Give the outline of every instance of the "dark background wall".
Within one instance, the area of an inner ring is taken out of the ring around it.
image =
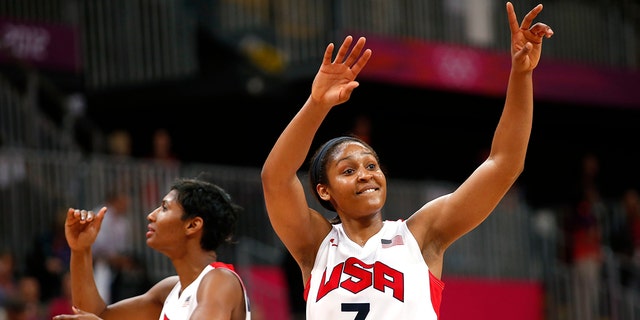
[[[96,132],[106,135],[119,128],[132,133],[135,156],[144,157],[151,153],[151,133],[157,128],[168,128],[173,137],[174,150],[181,160],[259,167],[283,128],[305,101],[323,48],[328,41],[337,41],[346,32],[365,33],[376,54],[360,77],[361,84],[347,104],[336,107],[320,130],[317,142],[348,131],[359,113],[370,117],[373,123],[373,142],[392,178],[463,181],[479,163],[486,152],[504,101],[502,97],[478,95],[485,89],[456,92],[442,90],[450,78],[429,82],[440,66],[477,75],[475,86],[489,84],[500,93],[508,67],[508,31],[502,5],[495,8],[494,40],[477,49],[467,36],[463,17],[447,10],[446,1],[411,1],[388,4],[412,18],[399,22],[395,13],[365,2],[335,2],[291,1],[284,7],[281,2],[261,1],[237,7],[235,1],[143,1],[133,5],[128,1],[84,2],[57,0],[45,8],[37,1],[16,1],[0,6],[0,16],[48,27],[54,37],[50,50],[70,47],[67,40],[78,45],[78,69],[47,73],[44,66],[38,84],[45,92],[37,103],[63,127],[68,93],[86,97],[86,121],[79,121],[78,139],[88,153],[105,150],[91,135]],[[640,184],[638,141],[640,117],[637,68],[638,5],[632,0],[607,2],[578,2],[567,0],[547,3],[540,20],[550,23],[557,34],[546,42],[541,63],[537,70],[535,121],[525,170],[518,183],[535,206],[564,201],[576,182],[582,156],[589,151],[600,157],[604,196],[617,196],[622,189]],[[22,63],[15,65],[5,58],[0,70],[18,89],[28,87]],[[537,2],[514,1],[520,17]],[[252,94],[246,87],[259,78],[265,90]],[[423,81],[420,86],[399,85],[408,76]],[[67,58],[75,52],[69,48],[58,55]],[[284,61],[290,61],[283,71],[273,67]],[[629,103],[623,107],[601,101]],[[576,75],[576,70],[587,70],[587,76]],[[52,26],[67,27],[53,32]]]
[[[171,87],[128,90],[103,96],[95,95],[89,100],[91,118],[106,132],[120,128],[128,129],[133,134],[135,155],[143,157],[150,152],[151,132],[158,127],[168,128],[174,139],[174,150],[182,160],[259,167],[282,130],[304,102],[310,90],[311,79],[304,79],[280,85],[259,95],[248,94],[241,83],[211,81],[200,86],[210,86],[211,91]],[[372,141],[392,178],[413,179],[432,179],[460,182],[478,165],[488,148],[504,102],[503,98],[472,95],[381,83],[361,81],[361,86],[354,91],[350,101],[332,110],[319,132],[314,146],[332,136],[349,132],[357,115],[365,114],[373,121]],[[601,175],[604,196],[616,196],[627,186],[640,186],[640,108],[624,108],[601,105],[576,105],[536,99],[533,130],[525,170],[518,183],[533,206],[555,205],[566,200],[577,182],[582,155],[595,152],[601,160]]]

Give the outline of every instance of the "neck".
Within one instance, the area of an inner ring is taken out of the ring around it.
[[[173,264],[181,283],[183,288],[187,286],[191,283],[197,278],[207,265],[217,261],[217,255],[215,251],[203,251],[198,253],[198,255],[176,261],[174,259]]]

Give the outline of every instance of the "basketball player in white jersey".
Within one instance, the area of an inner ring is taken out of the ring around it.
[[[546,24],[532,22],[542,10],[542,4],[533,8],[519,25],[512,3],[507,2],[506,7],[511,33],[511,66],[503,111],[495,132],[490,153],[484,162],[454,191],[424,204],[404,221],[385,221],[382,216],[387,190],[387,182],[377,155],[370,145],[358,138],[349,136],[335,138],[322,145],[315,153],[309,165],[309,178],[314,195],[324,208],[337,213],[337,217],[331,222],[318,211],[309,207],[303,186],[297,175],[307,156],[317,130],[332,108],[347,101],[359,83],[355,80],[372,56],[371,49],[365,49],[365,38],[359,38],[351,48],[354,39],[348,35],[332,61],[334,45],[329,44],[307,100],[279,137],[263,165],[261,174],[267,211],[274,230],[300,266],[307,305],[306,320],[438,319],[443,284],[442,280],[444,252],[453,242],[482,223],[497,205],[522,172],[532,124],[533,110],[533,72],[539,62],[543,38],[551,37],[553,32]],[[419,140],[405,155],[407,165],[423,172],[424,143]]]
[[[69,208],[65,228],[66,237],[71,249],[71,267],[72,297],[75,308],[73,315],[57,315],[54,320],[73,319],[135,320],[144,319],[177,320],[217,319],[232,320],[250,320],[249,300],[244,284],[232,265],[219,262],[216,251],[219,246],[231,241],[241,208],[233,202],[228,194],[218,186],[200,179],[180,179],[173,184],[169,193],[163,198],[161,206],[146,216],[149,222],[146,237],[147,245],[169,257],[177,273],[160,281],[143,294],[107,305],[99,294],[93,276],[93,264],[91,247],[97,236],[107,208],[102,208],[96,215],[91,211]]]

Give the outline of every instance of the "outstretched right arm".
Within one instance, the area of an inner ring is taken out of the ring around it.
[[[349,49],[354,38],[347,36],[337,53],[336,58],[332,61],[334,46],[333,42],[327,46],[321,66],[313,82],[311,94],[303,106],[284,130],[274,145],[263,166],[261,175],[266,207],[271,223],[275,231],[305,272],[306,267],[311,268],[319,244],[329,231],[331,226],[325,217],[308,206],[302,184],[296,174],[305,160],[315,135],[322,122],[333,107],[347,101],[355,88],[359,85],[355,78],[366,64],[371,56],[371,49],[364,50],[365,38],[360,38],[350,51]]]

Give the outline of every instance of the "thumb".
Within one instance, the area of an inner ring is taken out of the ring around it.
[[[528,54],[532,49],[533,47],[532,43],[528,42],[522,47],[522,49],[515,53],[514,56],[514,61],[515,61],[524,65],[526,65],[529,57]]]
[[[72,311],[73,309],[74,314],[86,314],[88,313],[75,306],[72,306]]]
[[[103,206],[96,214],[95,212],[94,219],[97,220],[101,221],[107,213],[108,209],[106,206]]]

